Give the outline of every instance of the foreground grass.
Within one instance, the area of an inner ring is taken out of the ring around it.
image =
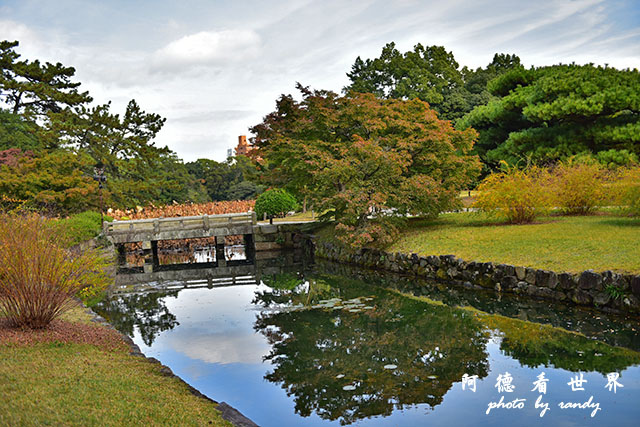
[[[392,252],[417,253],[421,255],[436,255],[453,254],[463,259],[486,262],[503,263],[558,271],[579,272],[589,269],[599,271],[610,270],[629,273],[640,273],[640,219],[610,216],[596,216],[548,217],[540,219],[537,224],[521,225],[505,225],[488,220],[477,213],[456,213],[443,215],[434,221],[417,220],[410,223],[410,227],[402,233],[399,239],[387,249]]]
[[[131,356],[125,350],[111,351],[103,350],[93,345],[55,342],[26,345],[0,343],[0,425],[231,425],[222,419],[214,404],[191,394],[186,385],[176,379],[162,375],[157,364],[148,363],[144,358]],[[89,317],[78,308],[65,317],[69,320],[86,322]]]

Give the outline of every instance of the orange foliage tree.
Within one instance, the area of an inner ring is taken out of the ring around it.
[[[283,95],[277,102],[277,109],[251,130],[256,134],[254,155],[261,157],[266,180],[269,184],[287,189],[302,200],[306,198],[316,209],[336,218],[339,239],[353,246],[385,245],[391,241],[395,233],[408,214],[432,216],[457,206],[459,192],[479,171],[479,160],[469,153],[477,136],[475,130],[456,131],[449,121],[440,120],[427,103],[419,100],[380,100],[369,94],[353,94],[343,97],[328,91],[313,91],[298,85],[303,100],[299,102],[289,95]]]
[[[130,210],[110,209],[108,214],[117,220],[136,219],[179,217],[189,216],[212,215],[232,213],[240,213],[254,210],[255,200],[242,200],[240,201],[224,201],[204,203],[197,203],[174,204],[163,206],[157,206],[151,205]]]

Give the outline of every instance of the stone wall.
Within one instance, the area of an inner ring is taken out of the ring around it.
[[[281,224],[276,223],[272,224],[258,224],[253,226],[253,236],[256,252],[269,251],[278,251],[284,249],[302,248],[303,243],[303,237],[301,229],[305,225],[301,223],[295,224]]]
[[[389,253],[373,249],[362,249],[354,251],[337,244],[329,242],[322,242],[315,247],[315,255],[338,262],[429,278],[470,288],[482,288],[493,289],[497,291],[574,303],[574,304],[595,307],[603,311],[640,313],[640,276],[619,274],[611,271],[599,273],[589,270],[578,274],[558,273],[551,271],[487,262],[468,262],[452,255],[432,256],[423,257],[415,254]]]

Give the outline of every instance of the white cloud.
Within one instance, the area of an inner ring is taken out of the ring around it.
[[[261,43],[260,35],[251,30],[223,30],[221,31],[204,31],[186,36],[171,42],[156,52],[153,61],[153,71],[174,70],[192,66],[209,66],[214,65],[223,66],[231,62],[236,62],[248,59],[258,54]]]
[[[224,160],[227,148],[235,146],[237,137],[275,108],[275,99],[282,93],[293,93],[296,80],[311,87],[338,91],[349,82],[345,74],[356,57],[369,58],[378,56],[384,43],[395,41],[399,51],[411,50],[414,44],[441,45],[453,53],[459,64],[473,67],[486,66],[496,52],[518,54],[526,65],[544,66],[564,62],[607,64],[614,67],[637,67],[640,62],[640,37],[637,24],[631,22],[637,12],[625,2],[597,0],[560,1],[556,0],[521,1],[505,0],[480,1],[374,0],[347,2],[340,0],[308,0],[281,2],[235,1],[187,1],[188,7],[166,0],[158,0],[153,10],[129,1],[125,10],[103,1],[98,8],[67,0],[59,0],[47,8],[42,2],[19,0],[0,10],[0,39],[20,39],[19,51],[25,58],[64,63],[77,69],[76,80],[100,103],[113,100],[113,111],[121,113],[129,99],[135,98],[146,111],[160,114],[168,119],[157,140],[157,145],[167,145],[187,162],[202,157]]]
[[[36,34],[25,25],[21,23],[8,20],[0,20],[0,40],[7,40],[12,41],[17,40],[22,43],[26,43],[28,44],[37,42],[38,38]]]
[[[209,363],[230,364],[234,363],[259,364],[263,362],[263,356],[269,354],[270,347],[264,339],[251,334],[242,335],[231,333],[195,333],[189,330],[182,330],[180,334],[174,334],[167,340],[166,345],[170,346],[173,350],[182,353],[192,359],[196,359]]]

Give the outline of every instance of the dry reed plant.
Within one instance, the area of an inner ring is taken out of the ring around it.
[[[45,220],[35,215],[0,215],[0,317],[5,317],[12,326],[35,328],[43,328],[70,307],[74,297],[82,293],[87,294],[107,286],[107,277],[104,272],[105,260],[94,251],[74,253],[63,248],[63,240]]]

